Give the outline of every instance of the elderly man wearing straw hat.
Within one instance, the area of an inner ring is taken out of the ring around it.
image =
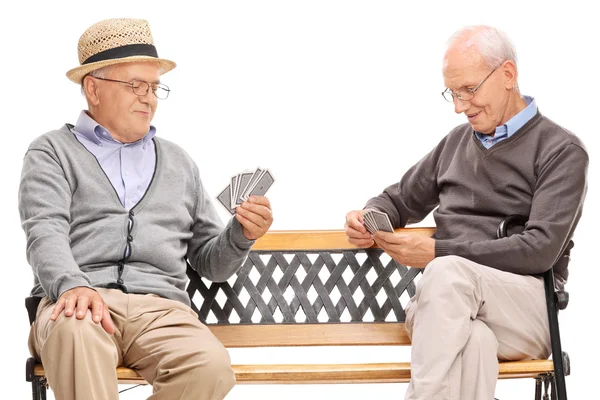
[[[43,362],[50,386],[58,399],[118,399],[116,367],[121,365],[135,368],[154,388],[152,399],[223,399],[234,385],[235,378],[226,349],[195,316],[184,288],[186,281],[186,260],[202,276],[215,281],[225,280],[240,267],[254,241],[265,233],[273,222],[268,198],[253,196],[238,209],[235,217],[224,228],[204,188],[195,163],[180,147],[156,136],[156,129],[151,123],[159,100],[168,98],[169,90],[159,77],[175,67],[174,62],[159,58],[147,22],[139,19],[111,19],[94,24],[81,36],[78,47],[80,66],[67,72],[68,78],[81,86],[88,103],[88,111],[82,111],[75,125],[69,124],[40,136],[30,146],[24,158],[19,194],[19,210],[27,241],[27,258],[33,269],[35,280],[31,295],[40,299],[29,340],[31,353]]]

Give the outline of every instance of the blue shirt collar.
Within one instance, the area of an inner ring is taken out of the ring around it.
[[[535,99],[529,96],[523,96],[523,97],[527,104],[526,108],[521,111],[510,119],[503,125],[496,127],[494,138],[494,140],[508,138],[521,128],[531,119],[537,114],[537,107]],[[474,132],[480,140],[488,136],[490,136],[479,132]]]

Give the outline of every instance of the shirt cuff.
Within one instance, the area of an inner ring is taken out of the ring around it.
[[[251,248],[254,244],[256,240],[250,240],[246,238],[243,234],[242,227],[238,220],[234,216],[230,221],[229,225],[231,230],[231,241],[232,245],[233,245],[241,250],[247,250]]]
[[[451,250],[451,241],[447,240],[440,240],[436,239],[435,242],[435,257],[441,257],[445,256],[452,255]]]

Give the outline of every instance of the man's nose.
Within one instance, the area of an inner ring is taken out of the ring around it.
[[[455,112],[458,114],[462,113],[468,109],[469,107],[469,101],[462,100],[454,96],[453,99],[454,106],[455,108]]]

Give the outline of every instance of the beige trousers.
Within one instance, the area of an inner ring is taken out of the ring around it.
[[[493,400],[498,374],[498,360],[544,359],[549,357],[551,348],[543,279],[538,277],[518,275],[493,269],[456,256],[447,256],[434,259],[427,267],[406,310],[406,327],[412,342],[411,353],[411,379],[405,399],[410,400]]]
[[[152,400],[192,399],[196,400],[223,399],[235,384],[235,376],[231,368],[228,352],[207,327],[200,323],[195,313],[187,306],[177,301],[161,298],[155,295],[126,294],[117,289],[97,289],[108,306],[117,331],[112,336],[106,333],[100,325],[92,322],[90,310],[84,319],[78,320],[75,316],[66,317],[63,312],[55,322],[49,320],[54,306],[47,297],[39,305],[36,319],[31,329],[29,344],[31,354],[42,361],[49,384],[57,400],[118,400],[116,366],[126,366],[136,369],[153,387]]]

